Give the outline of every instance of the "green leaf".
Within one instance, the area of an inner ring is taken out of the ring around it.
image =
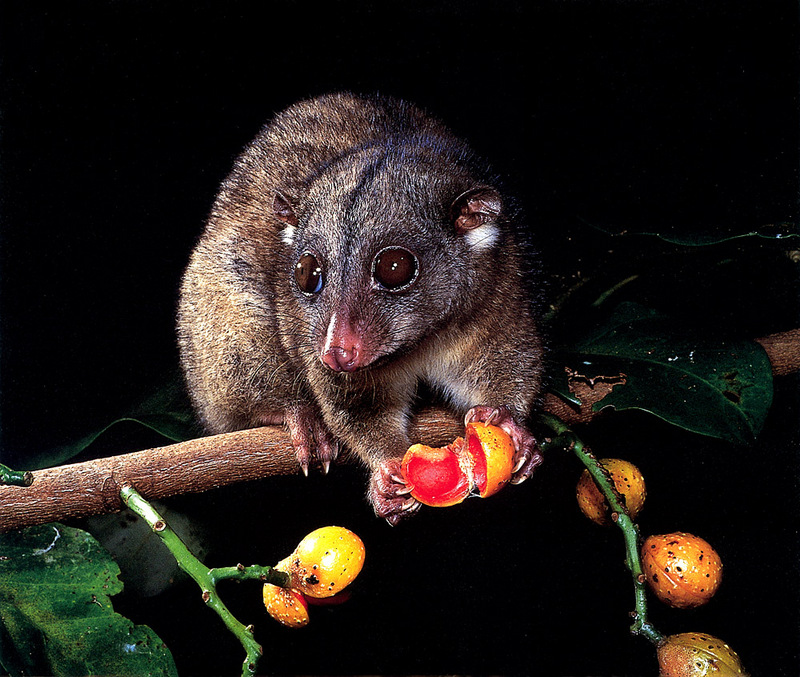
[[[701,227],[692,229],[684,227],[663,227],[656,232],[645,226],[639,228],[624,226],[601,225],[590,223],[593,228],[615,236],[635,234],[641,235],[654,236],[671,243],[690,246],[705,246],[742,238],[756,238],[774,240],[788,239],[796,242],[800,235],[796,224],[791,222],[779,222],[772,224],[766,224],[756,228],[713,228],[705,229]]]
[[[62,464],[77,456],[84,451],[99,438],[121,423],[129,422],[150,429],[164,437],[167,443],[183,441],[198,436],[194,415],[180,379],[176,377],[155,390],[152,395],[129,412],[81,438],[30,457],[27,468],[33,470]]]
[[[119,569],[108,553],[86,532],[58,524],[47,524],[0,536],[0,625],[2,653],[0,663],[12,675],[178,675],[169,649],[148,626],[136,626],[129,620],[113,611],[110,596],[122,591],[122,584],[118,577]]]
[[[577,343],[566,361],[570,368],[587,378],[624,374],[625,382],[615,386],[609,394],[594,405],[594,411],[610,406],[618,410],[635,409],[644,410],[686,430],[743,444],[751,443],[760,431],[772,402],[772,382],[771,365],[762,347],[755,342],[741,341],[722,341],[718,343],[680,331],[673,321],[635,304],[625,302],[606,322]],[[565,378],[553,388],[568,400],[575,401]]]

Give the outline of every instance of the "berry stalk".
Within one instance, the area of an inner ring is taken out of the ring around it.
[[[542,415],[540,420],[556,433],[556,437],[547,440],[541,445],[544,451],[553,448],[571,450],[585,466],[611,508],[613,521],[622,530],[626,552],[625,564],[631,573],[634,587],[635,610],[632,614],[634,621],[630,629],[632,634],[643,636],[656,645],[664,637],[647,619],[646,581],[639,551],[640,537],[638,526],[629,515],[625,502],[617,491],[614,483],[607,471],[598,460],[566,424],[554,416]]]
[[[216,583],[221,580],[231,579],[240,580],[260,580],[283,586],[288,584],[288,575],[274,570],[270,567],[245,567],[241,566],[210,569],[197,559],[164,519],[130,484],[125,484],[119,492],[123,501],[133,512],[146,521],[174,556],[181,569],[185,571],[201,588],[203,601],[218,614],[226,626],[239,640],[246,652],[246,657],[242,665],[242,677],[251,677],[256,675],[258,662],[263,654],[263,649],[254,639],[252,626],[246,626],[239,622],[223,603],[216,589]]]

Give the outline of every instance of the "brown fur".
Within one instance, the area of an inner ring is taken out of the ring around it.
[[[397,100],[340,93],[300,102],[275,117],[243,152],[219,192],[205,230],[192,255],[182,287],[177,327],[183,367],[193,403],[208,432],[220,432],[284,421],[291,429],[301,463],[315,449],[323,461],[334,455],[340,440],[376,473],[383,462],[400,457],[409,444],[407,421],[419,382],[425,382],[463,413],[474,404],[507,405],[515,420],[522,425],[539,394],[543,351],[531,297],[522,280],[525,263],[517,229],[507,210],[507,203],[484,164],[440,123],[417,108]],[[377,251],[386,246],[402,246],[417,255],[420,275],[408,290],[393,292],[375,288],[369,265]],[[337,372],[323,364],[321,356],[334,313],[361,338],[367,364],[355,371]],[[304,295],[294,282],[294,266],[303,252],[314,250],[325,268],[325,287],[317,296]]]

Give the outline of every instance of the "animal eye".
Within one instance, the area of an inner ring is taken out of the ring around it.
[[[418,275],[419,264],[415,255],[406,249],[397,247],[382,249],[374,258],[372,270],[373,278],[384,288],[390,291],[398,291],[406,288],[412,284]]]
[[[301,291],[308,294],[315,294],[320,292],[324,285],[324,279],[323,270],[316,257],[310,253],[306,253],[301,256],[296,265],[294,274],[297,284]]]

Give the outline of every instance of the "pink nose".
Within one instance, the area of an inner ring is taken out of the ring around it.
[[[358,329],[357,324],[350,319],[347,313],[334,313],[329,322],[324,344],[320,352],[320,359],[327,367],[337,372],[352,372],[364,366],[367,354],[364,349],[362,332]]]
[[[357,347],[347,349],[337,346],[333,346],[324,352],[321,358],[323,363],[331,369],[338,372],[348,372],[355,371],[359,366],[358,358],[359,354]]]

